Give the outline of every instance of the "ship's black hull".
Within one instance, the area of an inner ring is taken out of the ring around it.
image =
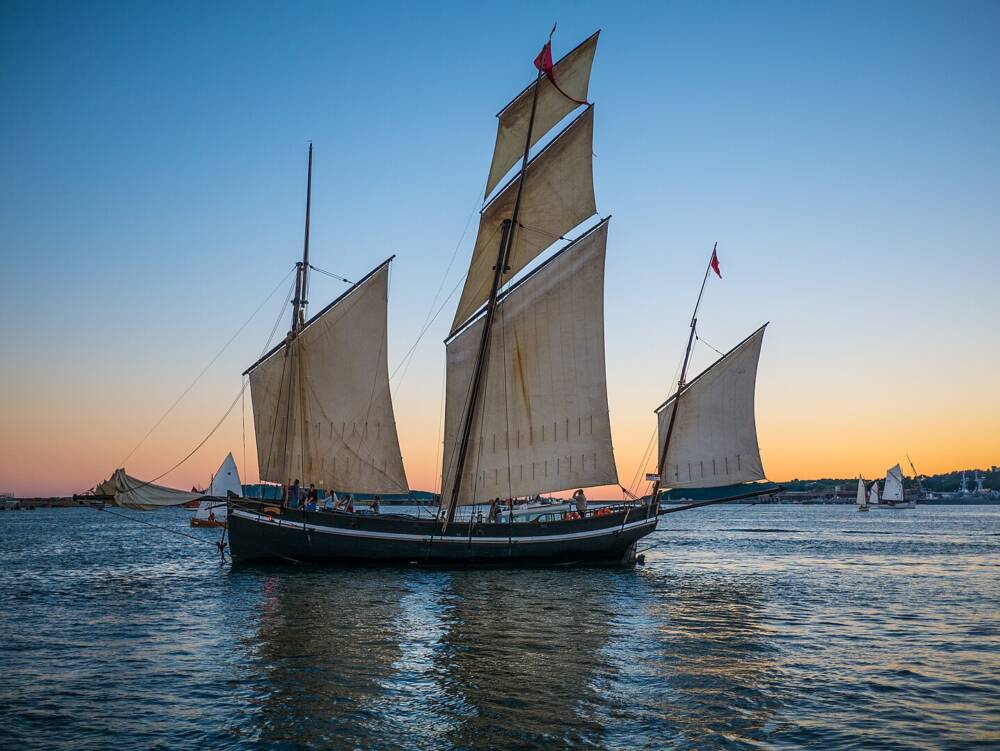
[[[376,516],[335,512],[285,510],[281,515],[271,515],[252,509],[234,507],[229,510],[228,525],[229,544],[234,563],[261,560],[300,562],[341,562],[348,563],[413,562],[496,564],[512,565],[569,562],[630,562],[636,541],[655,530],[657,515],[646,516],[645,507],[577,520],[530,523],[496,524],[474,523],[470,533],[469,522],[454,522],[443,535],[440,522],[390,514]]]

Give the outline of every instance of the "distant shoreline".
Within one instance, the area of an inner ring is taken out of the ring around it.
[[[0,504],[0,512],[7,511],[30,510],[46,508],[89,508],[100,504],[70,497],[49,497],[47,498],[24,498],[6,499],[8,503],[16,503],[18,507],[12,508]],[[765,501],[749,499],[731,501],[720,505],[784,505],[807,506],[811,505],[822,506],[854,506],[854,500],[834,500],[818,497],[813,499],[789,500],[778,501],[774,500]],[[970,498],[965,500],[951,499],[935,499],[916,502],[918,506],[979,506],[1000,505],[1000,499],[986,498]],[[662,501],[662,506],[681,505],[688,502],[683,500]],[[621,501],[593,499],[593,503],[618,503]]]

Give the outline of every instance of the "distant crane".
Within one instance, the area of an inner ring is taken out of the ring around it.
[[[916,469],[911,459],[907,453],[906,457],[913,473],[917,484],[918,492],[918,497],[923,500],[925,495],[924,490],[921,478]]]

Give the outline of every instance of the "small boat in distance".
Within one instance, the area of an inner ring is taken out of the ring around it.
[[[903,473],[900,464],[894,466],[887,471],[881,502],[876,506],[881,509],[915,509],[915,501],[905,499]]]
[[[870,488],[868,497],[870,506],[877,506],[880,500],[879,495],[879,486],[877,481],[875,481]]]
[[[865,483],[863,479],[859,476],[857,492],[857,504],[859,512],[865,512],[869,511],[869,505],[868,498],[866,494]]]
[[[238,471],[231,453],[229,453],[214,476],[205,497],[200,500],[196,511],[190,520],[190,527],[225,527],[227,514],[227,499],[234,496],[241,497],[243,493]]]

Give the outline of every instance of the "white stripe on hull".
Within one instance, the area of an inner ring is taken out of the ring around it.
[[[231,510],[231,514],[250,521],[273,527],[283,527],[298,531],[318,532],[345,536],[398,541],[434,542],[438,543],[445,542],[462,544],[501,545],[568,541],[606,536],[646,526],[655,526],[658,520],[654,517],[627,524],[580,532],[551,535],[539,535],[527,537],[482,537],[426,535],[369,531],[341,528],[290,521],[283,522],[279,519],[270,518],[250,512]]]

